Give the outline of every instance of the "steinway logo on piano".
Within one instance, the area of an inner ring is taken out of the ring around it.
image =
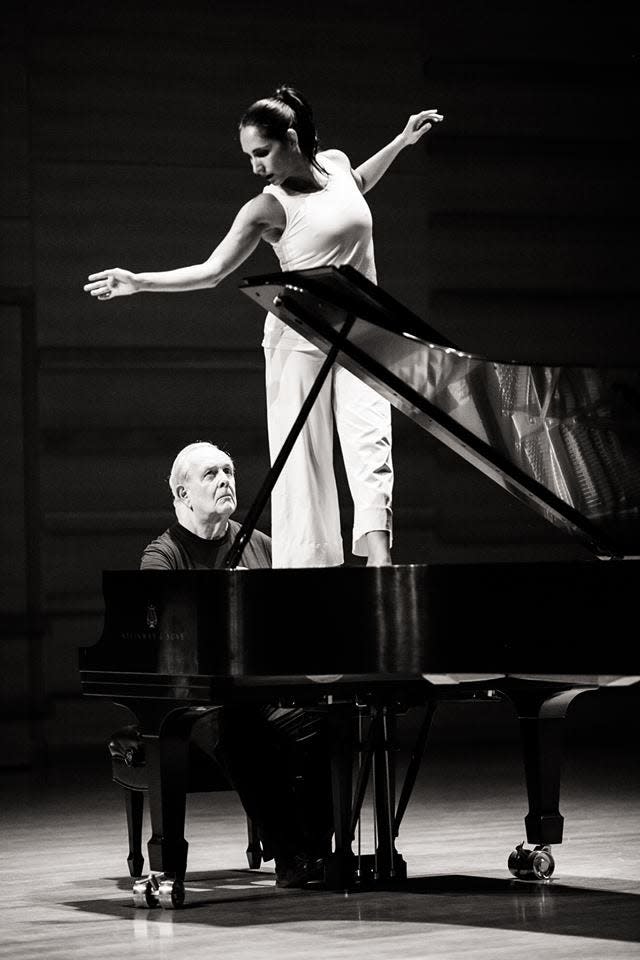
[[[150,630],[144,630],[134,631],[121,631],[120,636],[123,641],[149,641],[174,644],[180,644],[185,642],[185,632],[177,630],[164,630],[160,633]]]

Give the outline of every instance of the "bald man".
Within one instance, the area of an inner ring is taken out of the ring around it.
[[[169,480],[177,521],[144,549],[140,565],[141,569],[160,569],[183,570],[220,568],[241,526],[238,522],[230,519],[237,506],[235,468],[230,456],[212,443],[203,441],[187,445],[176,455]],[[251,569],[271,567],[271,539],[262,532],[254,530],[243,552],[239,566]]]

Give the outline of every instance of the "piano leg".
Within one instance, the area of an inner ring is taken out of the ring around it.
[[[144,804],[144,795],[142,791],[124,788],[125,805],[129,847],[129,854],[127,860],[130,876],[135,879],[141,876],[144,864],[144,858],[142,854],[142,831]]]
[[[148,793],[152,834],[148,844],[148,855],[151,872],[163,875],[159,879],[158,896],[160,904],[165,907],[181,906],[184,900],[184,890],[183,883],[186,871],[188,845],[184,837],[188,766],[188,742],[192,721],[183,715],[169,715],[158,734],[143,734],[148,775]]]
[[[248,864],[250,869],[259,869],[263,858],[263,848],[257,827],[251,818],[247,815],[247,824],[248,844],[246,850]]]
[[[568,708],[577,696],[592,689],[586,687],[566,689],[556,687],[539,690],[528,689],[504,691],[511,701],[519,718],[529,810],[525,820],[527,841],[542,852],[542,861],[550,860],[550,864],[530,870],[527,860],[528,853],[519,846],[510,859],[510,868],[516,875],[543,878],[550,876],[553,869],[553,860],[547,846],[562,843],[564,817],[559,812],[559,802],[565,719]]]

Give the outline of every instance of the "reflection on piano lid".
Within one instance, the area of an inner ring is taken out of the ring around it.
[[[341,342],[338,362],[389,400],[393,405],[542,516],[586,544],[596,555],[606,557],[640,556],[640,368],[636,366],[604,367],[495,362],[459,349],[353,268],[345,266],[267,275],[244,279],[240,289],[326,353],[338,340],[346,319],[355,318],[347,338]]]

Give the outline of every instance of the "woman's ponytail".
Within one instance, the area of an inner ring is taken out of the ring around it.
[[[280,85],[275,92],[274,98],[287,105],[293,112],[295,120],[290,126],[296,130],[301,151],[311,163],[315,163],[315,158],[318,148],[318,138],[311,106],[307,100],[294,88],[288,85]]]
[[[279,86],[271,97],[256,101],[244,114],[240,121],[239,127],[256,126],[267,138],[286,142],[288,129],[292,129],[296,132],[301,153],[318,169],[322,169],[316,160],[319,143],[311,106],[304,96],[292,86],[285,84]]]

